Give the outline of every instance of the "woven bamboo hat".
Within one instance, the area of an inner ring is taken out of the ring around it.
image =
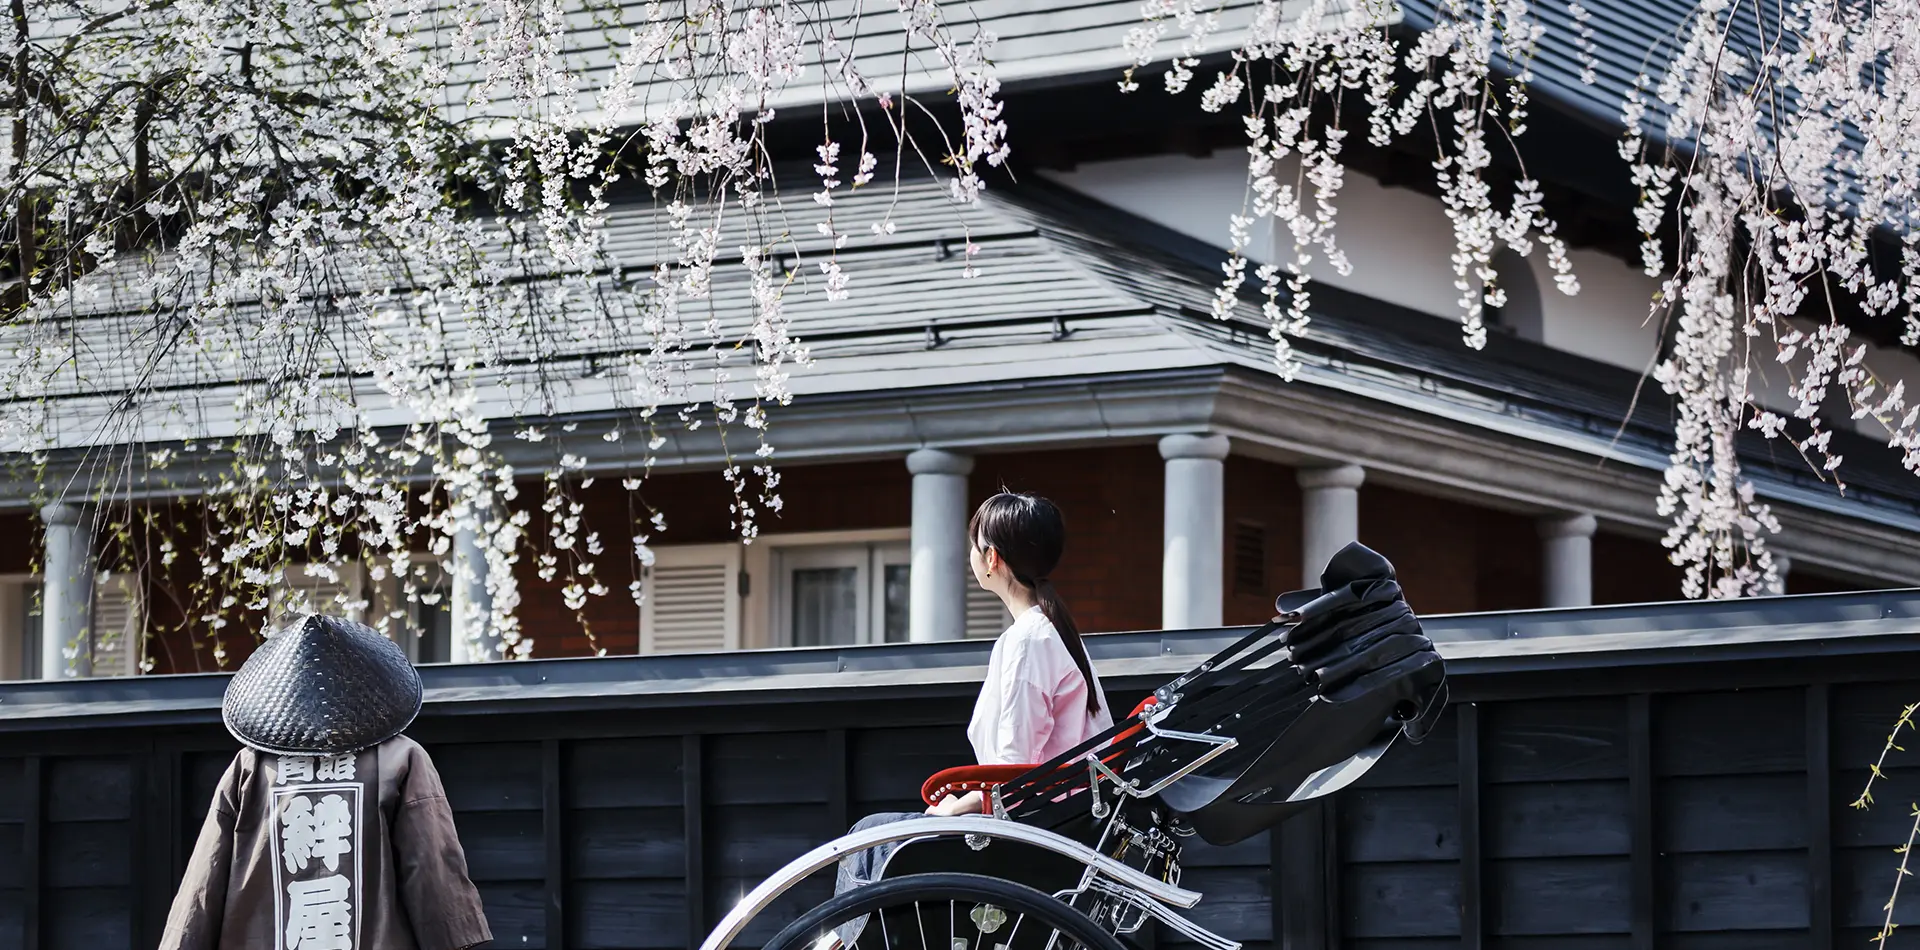
[[[419,675],[398,644],[366,626],[342,619],[314,614],[303,616],[270,634],[230,681],[224,696],[222,714],[227,729],[238,741],[263,753],[301,755],[333,755],[354,752],[379,744],[403,732],[420,712],[423,694]]]

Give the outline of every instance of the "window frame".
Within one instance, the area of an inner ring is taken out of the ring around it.
[[[794,645],[791,609],[792,584],[792,570],[837,564],[856,567],[856,630],[851,645],[885,644],[885,567],[911,564],[911,528],[900,528],[763,535],[754,546],[762,548],[760,563],[747,566],[751,583],[764,578],[765,595],[752,607],[769,647],[786,648]]]
[[[42,583],[42,575],[30,573],[0,574],[0,681],[38,680],[41,676],[36,662],[33,669],[28,668],[28,659],[39,660],[39,638],[26,638],[25,622],[33,587]]]

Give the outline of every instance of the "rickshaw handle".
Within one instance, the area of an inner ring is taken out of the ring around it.
[[[1081,862],[1112,880],[1165,903],[1182,908],[1193,908],[1203,895],[1154,878],[1110,858],[1089,847],[1046,830],[1003,819],[978,816],[930,817],[887,823],[836,839],[790,862],[743,897],[701,944],[700,950],[724,950],[762,907],[813,873],[834,864],[847,855],[880,845],[914,838],[971,835],[1010,840],[1036,846]]]

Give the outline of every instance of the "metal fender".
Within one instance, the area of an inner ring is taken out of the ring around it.
[[[916,838],[970,835],[1021,842],[1066,856],[1094,869],[1111,880],[1164,903],[1181,908],[1192,908],[1203,895],[1153,878],[1105,856],[1083,844],[1045,830],[1002,819],[980,816],[930,817],[888,823],[836,839],[792,861],[745,895],[706,938],[699,950],[724,950],[762,908],[806,877],[837,862],[847,855],[880,845]]]

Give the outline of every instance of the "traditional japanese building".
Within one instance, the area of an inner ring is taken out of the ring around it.
[[[1224,321],[1210,313],[1229,223],[1247,188],[1239,123],[1153,89],[1124,97],[1114,86],[1135,4],[1024,1],[981,11],[982,26],[996,32],[1015,162],[975,207],[956,207],[931,180],[841,199],[839,216],[874,217],[891,205],[894,233],[853,240],[839,257],[853,284],[846,302],[798,292],[787,303],[815,365],[794,375],[795,402],[771,415],[787,506],[743,546],[728,525],[722,446],[711,430],[671,432],[639,497],[668,520],[651,567],[609,556],[582,622],[524,558],[519,615],[537,658],[990,637],[1005,617],[964,578],[963,527],[973,504],[1001,487],[1045,493],[1064,508],[1072,541],[1056,580],[1089,631],[1208,627],[1265,619],[1275,592],[1302,586],[1331,550],[1356,537],[1390,555],[1422,614],[1653,601],[1678,597],[1681,574],[1667,561],[1655,501],[1672,434],[1669,402],[1644,375],[1663,343],[1648,307],[1658,281],[1639,272],[1628,179],[1614,152],[1607,96],[1625,80],[1610,71],[1599,90],[1575,82],[1571,50],[1549,45],[1533,68],[1541,78],[1524,154],[1569,242],[1582,292],[1564,297],[1539,259],[1499,259],[1509,299],[1484,350],[1461,343],[1451,265],[1452,231],[1418,151],[1353,149],[1338,231],[1353,273],[1318,275],[1298,379],[1282,380],[1256,299]],[[9,485],[0,524],[17,542],[0,552],[0,678],[34,678],[70,668],[64,649],[89,629],[80,667],[94,675],[209,671],[238,665],[262,618],[236,609],[216,631],[169,595],[191,558],[138,573],[99,575],[92,560],[106,543],[78,505],[31,506],[35,485]],[[1846,458],[1844,494],[1780,442],[1746,446],[1747,473],[1780,520],[1787,593],[1920,584],[1920,488],[1870,422],[1845,420],[1835,446]],[[554,438],[583,459],[588,529],[625,539],[640,516],[617,477],[637,464],[632,445],[603,438],[613,419],[585,356],[556,370],[577,379]],[[609,212],[624,265],[649,261],[661,214],[643,195],[630,195]],[[443,603],[417,609],[406,639],[422,663],[465,658]],[[293,585],[342,588],[369,611],[391,594],[359,565],[328,565],[338,581],[289,570]],[[1869,357],[1885,376],[1920,380],[1920,366],[1882,334]],[[1232,4],[1214,49],[1231,48],[1252,8]],[[804,119],[776,127],[798,161],[811,148]],[[147,501],[190,522],[193,498]],[[1600,53],[1625,58],[1630,42],[1601,35]],[[1274,254],[1269,235],[1250,248],[1257,262]],[[650,593],[642,607],[625,595],[633,579]],[[964,242],[980,247],[967,278]]]

